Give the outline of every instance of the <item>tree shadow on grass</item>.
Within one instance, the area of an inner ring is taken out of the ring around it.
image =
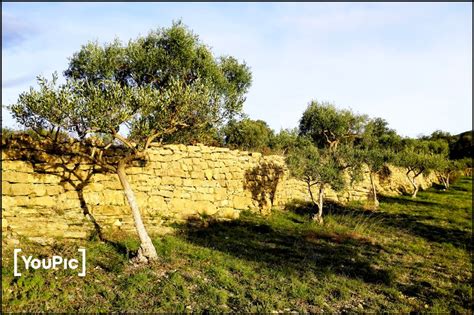
[[[462,249],[472,250],[472,233],[468,231],[464,231],[459,229],[437,226],[435,217],[415,211],[406,213],[391,213],[367,210],[356,206],[347,206],[331,201],[326,201],[325,214],[335,216],[337,222],[337,216],[349,215],[354,216],[361,216],[381,226],[396,228],[404,230],[413,235],[421,237],[428,241],[440,243],[441,244],[446,243]],[[314,211],[309,203],[301,202],[300,204],[296,203],[286,209],[302,215],[310,216]],[[389,197],[382,197],[382,202],[398,203],[403,206],[409,206],[406,201],[410,202],[411,200]],[[425,220],[433,220],[433,225],[421,221]],[[436,205],[436,202],[428,202],[429,204]]]
[[[432,201],[423,200],[417,199],[410,199],[398,197],[386,196],[380,196],[378,200],[382,203],[397,204],[403,203],[405,205],[411,205],[415,206],[426,205],[426,206],[437,205],[437,203]]]
[[[368,283],[379,283],[391,285],[394,278],[392,272],[379,268],[373,264],[373,259],[380,252],[381,247],[350,236],[341,237],[337,235],[313,231],[301,234],[297,230],[283,229],[276,229],[266,223],[259,223],[244,217],[238,220],[222,222],[210,222],[206,227],[182,226],[181,231],[181,236],[191,243],[221,251],[239,258],[260,263],[270,270],[277,270],[286,274],[288,270],[300,272],[312,271],[317,275],[337,274],[352,278],[361,279]]]

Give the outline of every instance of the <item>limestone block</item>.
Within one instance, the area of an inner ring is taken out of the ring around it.
[[[8,223],[8,219],[3,217],[2,218],[2,233],[4,233],[7,229],[9,227]]]
[[[32,173],[14,171],[7,168],[5,168],[9,166],[3,165],[2,166],[2,181],[13,183],[30,183],[35,181],[35,179]],[[2,164],[5,164],[5,162],[2,162]]]
[[[183,182],[182,183],[184,187],[192,187],[196,185],[194,184],[198,181],[194,179],[183,179]]]
[[[160,188],[154,189],[151,191],[149,193],[150,196],[161,196],[167,198],[168,198],[172,197],[173,193],[171,190],[162,189],[162,187],[158,187]]]
[[[218,212],[218,216],[221,218],[232,219],[230,220],[236,219],[238,218],[240,213],[239,211],[234,209],[234,208],[227,207],[225,208],[220,208]]]
[[[13,196],[18,196],[37,195],[41,195],[41,193],[45,194],[46,191],[43,186],[41,191],[41,186],[35,187],[35,185],[31,183],[17,183],[9,184],[5,183],[5,185],[6,193]],[[34,188],[40,189],[39,194],[36,194],[36,189]],[[3,187],[3,182],[2,185]]]
[[[176,166],[170,166],[168,169],[168,167],[163,170],[162,174],[167,176],[174,177],[184,178],[188,176],[188,172],[182,169],[180,165],[179,164]]]
[[[64,188],[58,185],[48,185],[44,187],[46,188],[46,194],[50,196],[54,195],[58,195],[64,192],[65,191]]]
[[[192,209],[194,209],[194,202],[188,199],[184,199],[172,198],[170,202],[170,210],[174,212],[183,212]]]
[[[104,185],[102,183],[96,182],[92,182],[88,184],[84,187],[84,192],[100,192],[104,190]]]
[[[191,146],[187,146],[188,153],[189,152],[200,152],[201,150],[201,146],[189,145]]]
[[[19,206],[25,206],[29,205],[31,199],[27,196],[6,196],[2,195],[2,209],[8,209],[12,207]]]
[[[44,196],[40,197],[34,197],[30,198],[29,205],[34,206],[39,206],[51,208],[56,206],[57,205],[57,201],[56,198],[49,196]]]
[[[212,202],[208,201],[195,201],[192,207],[197,210],[198,213],[202,215],[214,215],[218,210],[217,208]]]
[[[103,192],[103,197],[104,199],[99,203],[103,204],[107,204],[111,205],[122,206],[126,204],[125,194],[124,194],[123,190],[108,190]]]
[[[161,184],[164,185],[181,186],[183,181],[180,177],[173,177],[167,176],[161,178]]]
[[[148,204],[148,201],[149,195],[143,192],[135,192],[136,201],[137,203],[139,208],[146,208]]]
[[[214,196],[215,195],[204,192],[203,193],[201,189],[201,192],[192,193],[191,198],[194,201],[214,201]]]
[[[214,196],[215,200],[224,200],[228,197],[227,194],[227,189],[218,187],[220,188],[214,188]]]
[[[250,197],[238,196],[234,196],[233,201],[232,199],[234,208],[238,209],[242,209],[244,210],[249,209],[252,204],[252,200]]]
[[[131,211],[129,207],[125,206],[100,205],[96,206],[91,206],[91,211],[94,216],[98,215],[99,216],[121,216],[126,214],[130,214],[131,216]],[[143,212],[142,208],[140,212]]]
[[[200,146],[200,151],[203,153],[211,153],[211,148],[207,146]]]
[[[188,192],[181,190],[175,190],[172,195],[172,198],[187,199],[191,199],[192,197],[192,195]]]
[[[32,164],[27,162],[21,161],[14,161],[8,160],[6,161],[2,161],[2,169],[20,172],[27,173],[33,173],[34,171]]]
[[[232,209],[233,204],[231,200],[227,199],[225,199],[223,200],[217,201],[216,199],[215,203],[217,207],[231,207]]]
[[[204,172],[202,171],[193,171],[190,173],[190,177],[194,179],[203,179],[204,177]]]
[[[80,204],[79,196],[76,191],[68,191],[59,195],[55,198],[57,202],[57,207],[64,209],[68,209],[79,208],[81,207],[81,202]]]
[[[213,177],[213,173],[212,169],[209,169],[204,171],[204,175],[206,179],[211,180]]]
[[[164,198],[161,196],[150,196],[148,200],[148,206],[151,210],[152,209],[166,210],[168,207],[167,203],[166,203]]]
[[[106,202],[106,200],[103,192],[98,192],[92,191],[94,192],[84,192],[83,196],[85,201],[87,205],[92,205],[105,204]]]

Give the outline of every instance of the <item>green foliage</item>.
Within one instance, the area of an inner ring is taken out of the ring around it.
[[[445,141],[432,141],[428,140],[406,139],[404,148],[397,155],[394,161],[398,165],[404,167],[409,171],[411,171],[417,176],[423,173],[428,174],[432,170],[436,169],[445,162],[448,152],[448,147]]]
[[[199,38],[179,22],[168,28],[159,29],[124,45],[118,40],[101,46],[97,43],[87,43],[70,60],[69,68],[65,71],[66,83],[56,86],[57,75],[53,75],[53,81],[48,81],[42,77],[38,79],[40,89],[22,93],[17,103],[10,106],[13,116],[24,126],[34,129],[51,129],[58,128],[71,133],[82,139],[91,133],[116,135],[121,127],[126,126],[130,132],[129,140],[135,141],[144,146],[148,140],[157,140],[166,141],[169,137],[181,133],[189,135],[191,129],[196,136],[209,130],[240,112],[251,81],[251,75],[247,65],[238,63],[234,57],[215,58],[207,46],[200,42]]]
[[[329,185],[336,190],[340,190],[344,188],[345,184],[337,154],[326,149],[318,149],[309,139],[300,137],[297,144],[292,150],[290,150],[286,157],[286,162],[291,173],[295,177],[304,181],[310,185],[316,185],[320,186]]]
[[[381,172],[389,163],[393,161],[395,154],[394,152],[401,147],[401,139],[394,130],[388,128],[388,123],[384,120],[380,118],[377,118],[368,120],[361,138],[356,141],[357,153],[359,160],[368,166],[370,171],[374,174]]]
[[[437,164],[435,170],[439,180],[448,190],[449,186],[462,176],[464,170],[472,165],[472,160],[470,159],[451,160],[445,159],[440,159]]]
[[[336,148],[339,143],[350,143],[360,136],[367,117],[363,115],[358,115],[349,110],[340,110],[330,103],[324,102],[312,101],[308,106],[304,113],[300,121],[299,127],[300,135],[306,136],[310,137],[317,146],[321,148],[327,147]]]
[[[473,140],[472,136],[473,132],[472,130],[460,134],[456,136],[457,140],[450,146],[450,159],[463,159],[465,158],[472,159],[473,153],[474,153],[473,146]]]
[[[271,139],[270,146],[273,151],[280,153],[285,153],[287,152],[296,146],[298,139],[298,131],[297,127],[292,129],[283,129],[273,137]]]
[[[192,87],[203,86],[207,93],[216,96],[209,99],[207,103],[209,110],[203,112],[197,108],[189,112],[193,118],[188,117],[188,125],[195,131],[189,132],[188,128],[179,128],[169,135],[165,135],[162,140],[169,141],[189,142],[193,139],[192,135],[198,138],[204,133],[214,128],[225,120],[233,117],[241,111],[245,96],[251,83],[251,74],[247,65],[240,63],[231,56],[215,58],[209,48],[200,41],[199,37],[178,21],[169,28],[163,28],[152,31],[146,36],[129,41],[125,46],[118,40],[100,47],[97,43],[89,43],[81,48],[71,59],[69,67],[64,73],[68,79],[92,82],[94,84],[107,80],[113,81],[123,88],[139,88],[146,87],[151,90],[156,90],[158,95],[169,89],[178,82],[183,87]],[[170,112],[175,110],[171,107]]]
[[[271,139],[273,138],[273,131],[267,124],[267,123],[261,120],[252,120],[248,118],[245,118],[239,121],[232,120],[223,128],[224,142],[227,145],[236,148],[240,148],[246,150],[255,150],[260,151],[269,147]]]
[[[442,140],[448,143],[449,147],[449,159],[456,159],[471,158],[473,150],[472,131],[467,131],[462,133],[458,135],[452,135],[448,132],[446,132],[439,130],[435,130],[431,135],[422,137],[421,140],[435,140],[437,141]]]

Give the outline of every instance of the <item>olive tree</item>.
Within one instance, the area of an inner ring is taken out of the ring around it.
[[[394,155],[393,151],[400,137],[396,133],[394,130],[388,128],[386,121],[380,118],[376,118],[368,121],[365,126],[363,134],[358,144],[357,143],[359,160],[368,166],[371,187],[371,194],[373,203],[376,208],[380,205],[377,196],[377,191],[375,183],[375,177],[388,169],[388,164],[393,161]]]
[[[348,185],[343,174],[349,174],[351,183],[360,180],[362,176],[362,164],[358,150],[355,146],[355,140],[361,138],[367,118],[366,116],[355,114],[349,110],[340,110],[330,103],[313,101],[312,100],[303,114],[299,126],[299,137],[296,145],[290,145],[286,160],[292,175],[306,182],[312,202],[318,207],[318,212],[314,219],[322,224],[322,218],[325,188],[330,187],[337,191],[341,190]],[[318,197],[316,201],[312,189],[315,185],[318,190]]]
[[[453,182],[463,174],[463,171],[467,169],[472,162],[472,160],[468,158],[461,159],[455,160],[451,160],[444,157],[440,157],[436,166],[435,172],[440,182],[445,188],[445,190],[448,190]]]
[[[364,115],[358,115],[349,110],[345,110],[337,109],[332,103],[313,101],[312,100],[303,114],[299,124],[300,135],[309,136],[319,148],[327,147],[331,150],[337,150],[339,143],[351,143],[361,135],[365,123],[368,118]]]
[[[231,57],[215,58],[209,49],[187,28],[179,22],[170,27],[156,30],[125,45],[118,41],[101,46],[95,42],[87,44],[71,58],[69,67],[65,72],[65,83],[57,84],[57,74],[50,80],[38,78],[39,88],[22,93],[16,103],[8,107],[19,123],[38,132],[43,136],[57,142],[56,146],[71,150],[78,147],[75,153],[109,171],[117,174],[130,207],[141,245],[136,260],[142,262],[157,260],[157,253],[143,223],[133,191],[126,175],[126,170],[132,161],[147,158],[146,152],[152,142],[163,142],[166,137],[181,132],[193,130],[197,133],[223,122],[241,111],[246,92],[251,82],[251,75],[248,67]],[[60,143],[55,136],[61,132],[69,132],[73,143]],[[106,155],[107,150],[118,145],[121,153],[117,159]]]
[[[286,157],[286,162],[292,176],[305,182],[312,202],[317,208],[317,213],[312,219],[319,223],[323,223],[323,209],[325,194],[325,190],[328,186],[337,191],[342,190],[345,186],[345,182],[341,166],[333,152],[328,149],[318,149],[309,139],[300,138],[297,145],[292,148],[288,153]],[[315,198],[314,188],[318,196]]]
[[[434,141],[414,139],[405,139],[405,144],[403,149],[399,152],[397,154],[395,161],[396,164],[406,169],[406,175],[413,187],[412,198],[416,198],[419,188],[418,177],[423,174],[427,175],[432,171],[438,168],[443,159],[444,154],[447,150],[446,143],[441,141]]]

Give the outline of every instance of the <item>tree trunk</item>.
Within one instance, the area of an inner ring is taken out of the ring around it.
[[[318,213],[314,216],[313,220],[321,224],[323,223],[323,217],[322,219],[323,211],[324,192],[324,188],[322,184],[319,191],[319,192],[318,208]]]
[[[121,183],[128,202],[130,206],[134,221],[136,230],[138,234],[141,244],[136,258],[138,262],[143,263],[148,263],[146,262],[157,260],[158,256],[155,248],[146,230],[142,220],[138,205],[137,204],[134,193],[126,176],[125,169],[126,162],[120,161],[117,168],[117,174],[119,177]]]
[[[445,176],[442,173],[438,178],[445,188],[446,191],[448,187],[448,184],[447,184]]]
[[[412,194],[412,198],[416,198],[417,193],[419,189],[419,186],[416,180],[416,173],[415,175],[412,179],[410,176],[410,171],[406,173],[406,175],[412,185],[414,189],[413,193]]]
[[[446,190],[448,190],[450,186],[450,174],[448,174],[446,180]]]
[[[373,173],[371,171],[370,174],[370,178],[372,189],[372,194],[374,206],[376,208],[378,208],[379,204],[379,202],[377,198],[377,194],[375,184],[373,177]]]
[[[416,198],[419,188],[419,185],[416,180],[416,177],[414,177],[412,181],[412,185],[414,186],[414,191],[412,195],[412,198]]]

